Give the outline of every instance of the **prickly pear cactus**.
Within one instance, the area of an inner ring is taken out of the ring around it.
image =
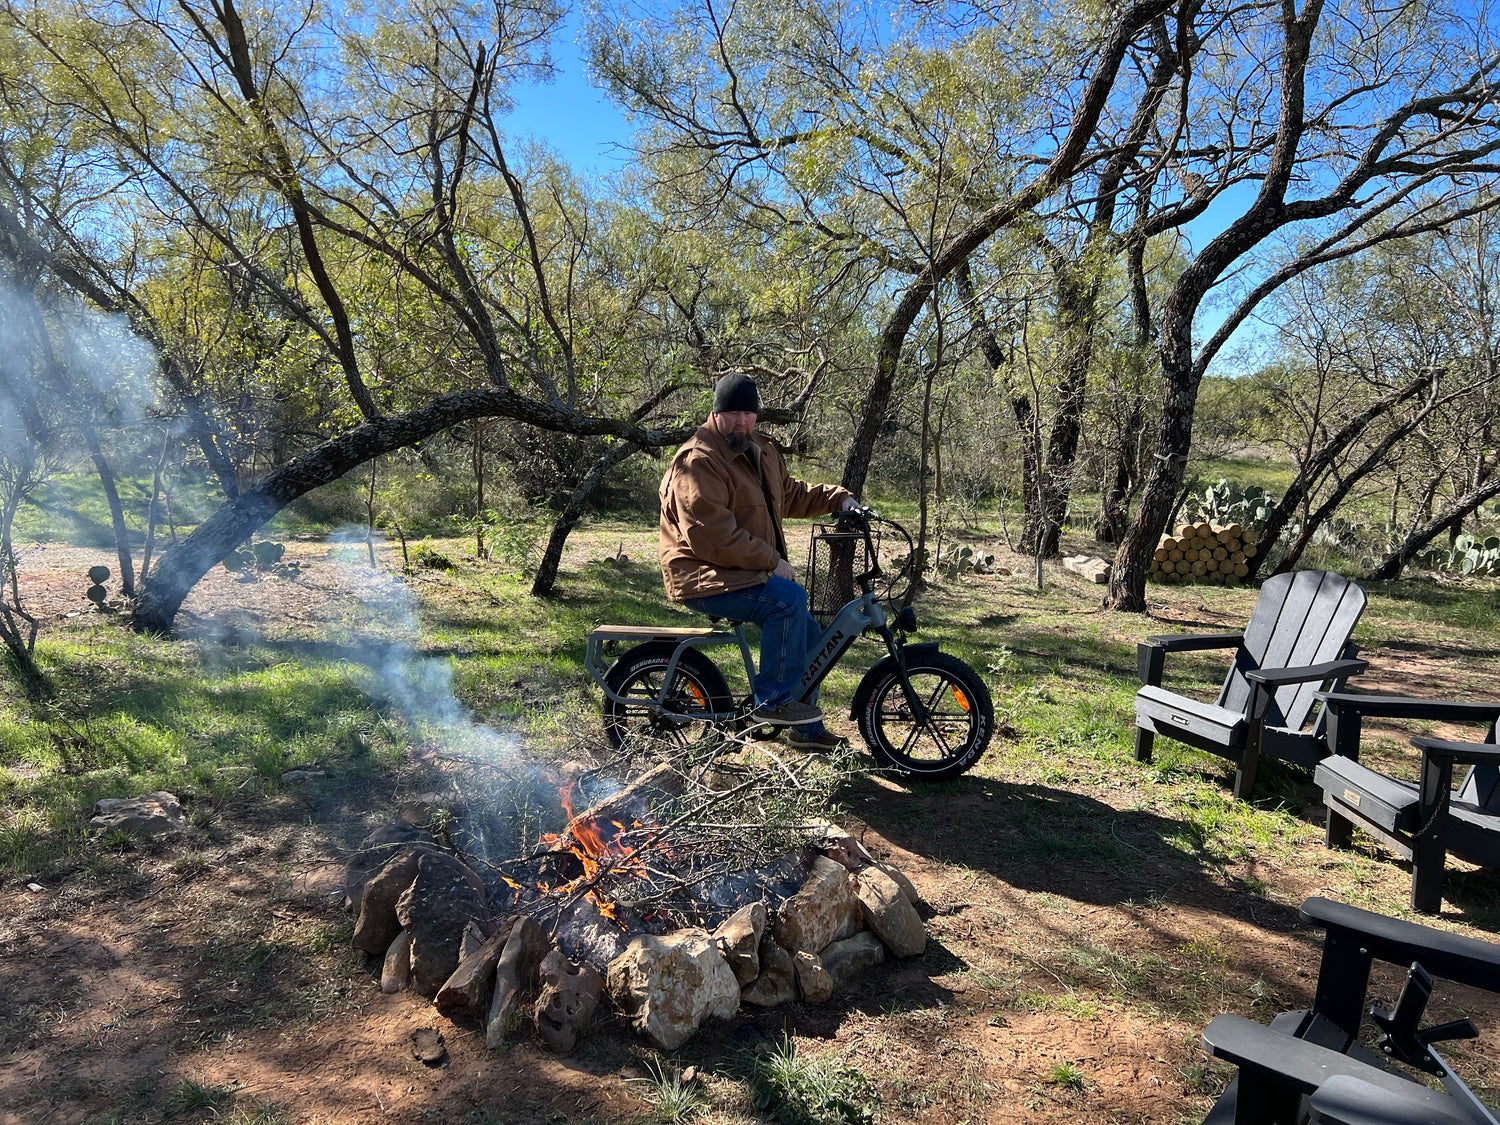
[[[1183,514],[1187,522],[1235,523],[1258,532],[1263,529],[1278,499],[1255,484],[1244,488],[1234,482],[1221,478],[1216,484],[1209,485],[1202,493],[1190,494],[1184,505]]]
[[[1491,535],[1482,539],[1466,533],[1458,536],[1451,549],[1432,548],[1419,555],[1417,561],[1424,568],[1442,572],[1485,577],[1500,576],[1500,537]]]

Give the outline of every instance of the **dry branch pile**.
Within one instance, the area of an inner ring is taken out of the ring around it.
[[[1151,580],[1170,584],[1203,583],[1235,585],[1249,573],[1248,560],[1254,557],[1257,548],[1254,532],[1236,523],[1225,525],[1200,522],[1177,524],[1172,531],[1162,536],[1154,553],[1149,576]]]

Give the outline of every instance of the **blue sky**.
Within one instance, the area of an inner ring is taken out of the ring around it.
[[[517,139],[529,135],[546,142],[577,172],[604,173],[618,169],[626,162],[623,147],[632,129],[624,114],[590,83],[581,49],[576,40],[581,25],[575,9],[560,27],[553,43],[552,55],[557,73],[554,83],[519,85],[510,90],[516,106],[507,123],[510,134]]]

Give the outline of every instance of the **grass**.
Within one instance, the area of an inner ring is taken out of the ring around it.
[[[1251,804],[1229,798],[1229,763],[1160,739],[1150,766],[1133,760],[1135,639],[1150,632],[1219,632],[1245,620],[1254,590],[1152,587],[1150,616],[1109,615],[1098,607],[1099,590],[1049,565],[1041,591],[1023,561],[1001,554],[1006,573],[937,583],[919,599],[920,635],[979,668],[993,690],[1000,732],[975,770],[957,781],[921,787],[854,777],[839,794],[838,818],[856,817],[893,846],[922,857],[936,886],[923,979],[953,991],[946,1006],[911,988],[871,1005],[898,1061],[874,1065],[847,1049],[788,1036],[768,1053],[741,1060],[742,1094],[778,1121],[865,1121],[876,1106],[945,1107],[961,1120],[984,1087],[983,1073],[928,1082],[918,1059],[963,1019],[962,996],[984,1007],[976,1022],[1036,1018],[1047,1024],[1133,1019],[1183,1032],[1170,1068],[1184,1098],[1206,1098],[1222,1077],[1192,1060],[1191,1038],[1216,1011],[1268,1012],[1293,1005],[1303,987],[1284,948],[1270,968],[1203,919],[1232,917],[1289,933],[1302,895],[1317,892],[1406,917],[1406,873],[1367,841],[1348,853],[1326,852],[1308,774],[1266,763]],[[0,683],[0,893],[15,894],[27,883],[120,890],[155,864],[177,885],[215,878],[206,855],[224,850],[223,809],[300,809],[281,774],[316,764],[333,790],[373,783],[387,796],[411,776],[424,753],[481,756],[501,748],[554,759],[573,754],[595,727],[599,695],[581,669],[585,637],[596,623],[699,623],[663,597],[650,527],[636,519],[598,522],[578,532],[553,599],[531,599],[524,579],[472,558],[464,539],[433,540],[456,569],[419,571],[404,587],[417,595],[409,618],[393,613],[370,638],[367,621],[342,617],[283,639],[169,641],[135,636],[97,616],[48,625],[38,652],[59,691],[41,705]],[[1435,656],[1439,692],[1478,694],[1491,680],[1500,608],[1493,581],[1446,585],[1415,580],[1376,586],[1355,639],[1395,683],[1409,654]],[[318,917],[292,932],[205,933],[188,948],[226,982],[279,980],[310,956],[357,980],[346,923]],[[186,843],[172,846],[88,834],[86,813],[95,800],[156,789],[179,793],[195,825]],[[340,1003],[324,979],[241,1018],[234,1007],[206,1000],[189,1013],[206,1035],[313,1020]],[[719,1091],[682,1079],[677,1060],[640,1087],[657,1121],[723,1113]],[[545,829],[555,793],[510,787],[511,809],[470,818],[505,850]],[[1445,928],[1500,930],[1500,883],[1488,872],[1454,874]],[[854,731],[843,711],[880,647],[861,642],[831,677],[823,697],[838,730]],[[1169,658],[1166,682],[1175,689],[1211,699],[1223,674],[1222,653]],[[453,728],[402,693],[416,682],[418,702],[453,692],[465,715],[490,725]],[[1063,1062],[1043,1083],[1055,1098],[1095,1086],[1100,1077]],[[1373,730],[1372,760],[1398,762],[1410,730]],[[236,1120],[279,1120],[276,1110],[229,1103],[187,1111]],[[970,533],[993,548],[1000,542],[994,525]]]
[[[748,1056],[749,1082],[756,1108],[779,1125],[865,1125],[874,1120],[872,1085],[861,1071],[831,1054],[810,1057],[800,1051],[793,1039],[784,1036],[779,1044],[761,1053]]]

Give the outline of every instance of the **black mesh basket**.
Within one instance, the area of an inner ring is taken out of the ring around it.
[[[825,624],[848,602],[860,594],[854,578],[875,568],[880,542],[879,528],[873,529],[869,540],[858,530],[843,530],[831,525],[813,525],[805,583],[811,614]]]

